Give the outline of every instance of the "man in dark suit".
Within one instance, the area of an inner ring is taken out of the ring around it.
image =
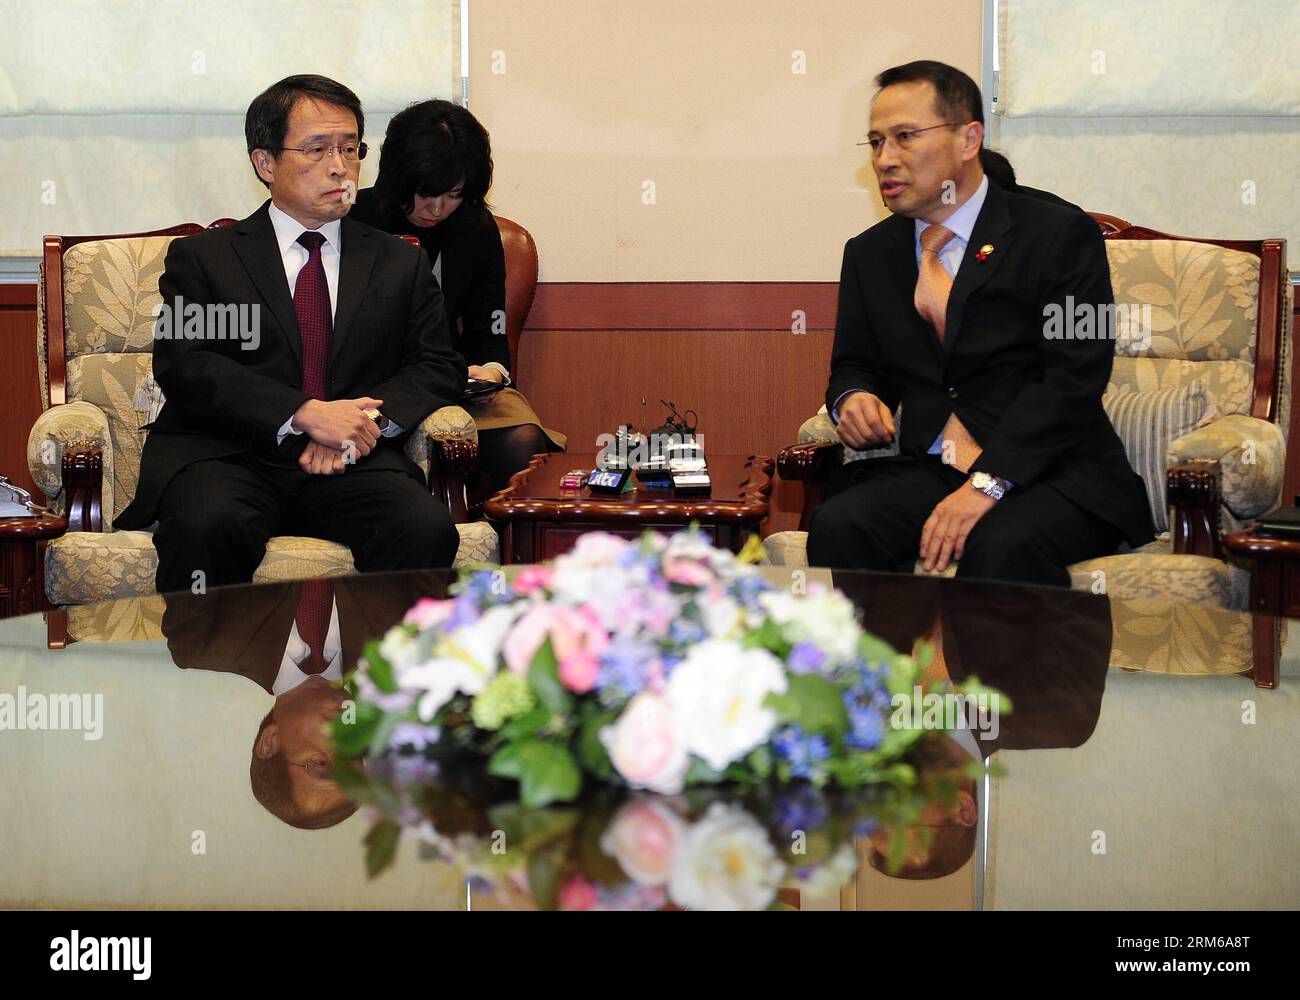
[[[1068,585],[1067,565],[1151,540],[1153,528],[1146,496],[1100,403],[1114,357],[1112,340],[1058,338],[1048,322],[1058,309],[1071,318],[1084,309],[1103,332],[1113,304],[1106,254],[1098,227],[1087,215],[1064,204],[1005,191],[985,177],[980,162],[984,120],[979,90],[964,72],[925,60],[890,69],[878,77],[869,138],[879,190],[892,216],[849,241],[845,248],[827,404],[844,443],[858,449],[883,445],[896,435],[893,413],[901,405],[899,456],[854,462],[837,470],[811,526],[808,550],[811,565],[888,570],[909,569],[919,555],[927,569],[942,571],[954,560],[961,576]]]
[[[346,217],[355,195],[364,144],[362,106],[352,90],[320,76],[295,76],[281,81],[252,101],[245,119],[249,158],[272,198],[242,222],[172,241],[160,285],[163,312],[155,330],[154,375],[167,398],[145,444],[137,497],[117,521],[120,527],[144,527],[157,519],[158,589],[162,592],[250,580],[272,535],[297,533],[347,544],[360,571],[450,566],[459,540],[447,510],[431,495],[418,467],[403,453],[402,442],[430,412],[461,397],[467,366],[451,348],[442,299],[423,251]],[[210,318],[231,307],[236,315],[256,318],[237,338]]]

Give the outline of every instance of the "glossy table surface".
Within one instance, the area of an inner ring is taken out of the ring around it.
[[[1250,615],[1172,600],[1122,601],[1069,591],[889,575],[767,568],[778,586],[831,581],[856,602],[865,628],[902,650],[925,637],[940,643],[933,669],[957,679],[973,675],[1008,694],[1015,708],[992,726],[952,731],[947,744],[959,761],[989,759],[996,773],[972,780],[969,809],[943,807],[926,819],[917,863],[897,878],[879,870],[881,822],[837,826],[852,859],[843,887],[815,882],[780,894],[781,904],[805,909],[1276,908],[1300,906],[1300,682],[1285,674],[1277,691],[1258,691],[1237,671],[1249,666]],[[74,610],[69,630],[80,639],[63,651],[47,651],[41,615],[0,622],[0,906],[255,907],[485,909],[539,905],[521,885],[488,879],[438,855],[418,834],[402,838],[390,868],[368,879],[363,841],[372,817],[365,808],[324,829],[301,830],[276,819],[251,793],[250,762],[287,638],[297,584],[223,588],[203,597],[151,597]],[[418,597],[445,594],[449,575],[423,572],[336,580],[335,590],[345,662],[393,624]],[[724,792],[707,801],[666,803],[673,829],[698,829],[707,813],[754,811],[748,822],[787,834],[800,801],[787,798],[759,809]],[[59,694],[79,696],[82,719],[66,713],[62,732],[38,728],[31,696],[51,707]],[[584,840],[600,865],[632,865],[613,832]],[[577,823],[631,821],[622,804],[584,805]],[[841,805],[817,803],[829,831]]]

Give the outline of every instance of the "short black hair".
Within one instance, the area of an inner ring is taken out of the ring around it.
[[[353,113],[357,124],[357,140],[362,140],[364,133],[364,117],[360,100],[354,92],[343,84],[323,76],[307,74],[286,77],[259,94],[250,104],[245,115],[245,134],[248,154],[251,162],[254,149],[265,149],[276,159],[287,137],[290,116],[299,98],[305,97],[344,107]]]
[[[983,101],[978,85],[967,74],[952,66],[934,60],[919,60],[886,69],[876,77],[875,82],[879,90],[900,83],[929,82],[934,86],[936,93],[935,111],[946,120],[964,124],[970,122],[984,123]]]
[[[471,205],[482,206],[492,182],[493,165],[488,131],[467,109],[446,100],[428,100],[410,105],[393,117],[388,126],[382,148],[375,188],[376,198],[382,208],[408,214],[412,211],[415,197],[437,197],[463,183],[463,199]]]
[[[991,182],[1008,191],[1015,191],[1017,187],[1016,173],[1012,165],[1005,155],[986,147],[980,150],[980,162],[984,172],[989,177]]]

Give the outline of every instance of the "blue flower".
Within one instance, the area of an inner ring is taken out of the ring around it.
[[[817,831],[829,820],[830,811],[824,798],[815,787],[805,784],[800,784],[782,793],[775,803],[774,813],[777,828],[783,832],[787,840],[797,831]]]
[[[827,661],[827,654],[813,643],[806,641],[801,641],[794,644],[788,658],[788,666],[791,671],[797,674],[817,673],[822,674]]]
[[[886,693],[878,688],[873,690],[856,687],[844,690],[842,697],[849,717],[850,729],[845,740],[847,745],[856,749],[870,750],[879,746],[884,736],[884,718],[889,704]]]
[[[652,666],[658,655],[653,644],[628,636],[617,637],[601,656],[597,684],[603,695],[607,689],[612,689],[629,698],[640,692],[650,680]]]
[[[477,599],[472,593],[467,591],[462,593],[455,598],[452,611],[441,627],[444,632],[449,632],[461,627],[473,624],[482,616]]]
[[[816,734],[805,734],[799,725],[787,725],[777,732],[774,742],[774,748],[778,756],[789,763],[791,776],[801,778],[812,778],[817,770],[816,765],[830,757],[830,748],[826,738]]]
[[[701,622],[686,618],[677,618],[669,625],[669,640],[678,645],[690,645],[701,642],[708,637],[707,630]]]

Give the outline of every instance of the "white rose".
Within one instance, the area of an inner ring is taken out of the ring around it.
[[[437,648],[441,655],[464,660],[476,669],[481,670],[489,677],[497,671],[500,661],[502,646],[507,633],[527,606],[523,601],[509,605],[500,605],[489,608],[474,622],[456,629],[441,639]]]
[[[739,634],[744,624],[744,616],[740,604],[728,596],[711,599],[705,599],[700,602],[703,623],[710,635],[716,638],[732,638]]]
[[[669,883],[669,897],[680,906],[701,910],[759,910],[767,907],[774,899],[786,871],[762,826],[741,807],[714,802],[703,817],[688,830],[677,857]]]
[[[420,691],[417,703],[417,710],[420,720],[426,723],[432,723],[437,712],[458,692],[473,696],[482,691],[491,675],[480,670],[462,659],[439,657],[409,668],[404,672],[403,685]]]
[[[673,716],[673,728],[683,739],[689,752],[696,754],[718,772],[767,740],[776,722],[776,713],[762,705],[768,692],[783,693],[787,687],[785,672],[779,660],[769,651],[762,649],[744,649],[735,641],[711,639],[693,646],[683,661],[674,668],[667,685],[667,697]]]
[[[840,592],[815,587],[804,597],[785,591],[764,592],[760,598],[762,605],[776,622],[781,625],[786,638],[792,642],[805,641],[811,642],[827,653],[833,662],[849,662],[856,658],[861,631],[853,603]]]
[[[689,755],[685,745],[675,730],[667,701],[663,696],[643,691],[632,699],[614,724],[603,728],[599,735],[609,754],[612,765],[632,786],[670,795],[680,793],[689,763]]]

